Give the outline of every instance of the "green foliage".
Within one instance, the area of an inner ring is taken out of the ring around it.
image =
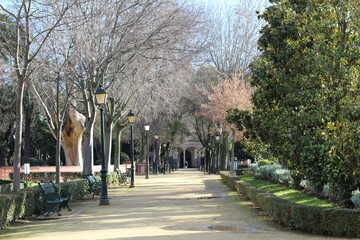
[[[355,208],[360,208],[360,192],[358,188],[356,191],[355,189],[352,193],[351,201],[354,203]]]
[[[248,183],[260,190],[270,193],[282,199],[295,203],[308,206],[327,207],[336,207],[327,201],[314,197],[310,196],[309,195],[287,187],[278,183],[272,183],[266,180],[257,179],[249,175],[245,175],[247,176],[241,177],[241,181]]]
[[[30,218],[34,215],[39,215],[43,210],[43,206],[41,196],[41,192],[38,186],[34,186],[36,187],[28,188],[26,190],[21,190],[20,193],[14,194],[0,194],[0,228],[6,226],[17,219],[22,218],[26,219]],[[68,190],[71,192],[71,200],[73,201],[81,198],[86,195],[88,186],[87,179],[79,179],[77,180],[71,181],[64,183],[59,184],[60,188]]]
[[[124,152],[120,152],[120,159],[121,163],[127,162],[131,160],[130,159],[128,155]]]
[[[55,165],[56,145],[56,141],[49,129],[47,125],[47,120],[45,116],[38,115],[34,121],[31,127],[32,131],[32,139],[31,148],[32,156],[37,156],[30,159],[33,161],[33,166],[46,164],[49,165]]]
[[[180,143],[184,141],[185,137],[186,137],[190,136],[190,133],[188,129],[184,123],[178,118],[174,118],[167,124],[168,131],[166,131],[166,135],[165,138],[171,143],[175,143],[179,142]]]
[[[267,159],[261,159],[263,160],[259,160],[258,163],[258,167],[264,166],[267,165],[271,165],[276,164],[274,162]]]
[[[360,224],[360,211],[341,208],[335,206],[327,202],[287,188],[283,186],[266,181],[255,179],[250,176],[242,176],[241,181],[225,172],[221,172],[221,177],[224,182],[249,198],[268,214],[269,217],[278,222],[283,226],[311,233],[331,236],[346,237],[360,237],[360,231],[359,226]]]
[[[231,109],[227,111],[226,121],[231,124],[234,124],[239,131],[244,131],[248,125],[249,126],[251,123],[251,116],[249,111],[245,110],[233,109]]]
[[[352,191],[360,186],[360,99],[359,80],[360,48],[359,31],[358,4],[355,0],[336,1],[278,0],[259,17],[266,21],[266,25],[262,28],[259,43],[261,54],[253,64],[251,84],[256,88],[253,96],[254,108],[251,118],[247,118],[235,111],[231,120],[241,129],[246,129],[248,145],[263,146],[283,165],[287,167],[291,172],[295,185],[300,184],[301,179],[309,179],[318,191],[327,183],[337,192],[338,200],[343,203],[349,201]],[[253,149],[263,151],[260,147],[253,147]]]

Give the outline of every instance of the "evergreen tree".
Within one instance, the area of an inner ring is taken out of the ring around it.
[[[253,97],[255,108],[252,118],[252,123],[261,141],[269,145],[272,153],[285,165],[291,170],[297,183],[303,178],[310,180],[320,191],[326,182],[337,192],[338,200],[347,201],[351,196],[351,191],[360,185],[359,179],[360,123],[360,99],[359,95],[360,61],[359,22],[359,3],[355,0],[331,0],[327,1],[293,0],[273,0],[271,5],[260,17],[268,23],[262,28],[259,43],[261,55],[254,64],[252,69],[253,75],[252,84],[257,89]]]

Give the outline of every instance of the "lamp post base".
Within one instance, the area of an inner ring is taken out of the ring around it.
[[[100,202],[99,205],[109,205],[109,200],[107,192],[107,181],[106,183],[107,175],[107,169],[106,171],[103,167],[100,172],[101,172],[102,190],[101,188]]]
[[[105,199],[101,198],[100,201],[99,205],[107,205],[111,204],[109,203],[109,199],[107,198],[103,198]]]

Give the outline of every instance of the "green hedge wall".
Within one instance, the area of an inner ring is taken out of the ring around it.
[[[247,196],[274,220],[284,226],[310,233],[321,235],[326,235],[340,237],[360,237],[360,210],[356,209],[334,208],[326,208],[307,206],[296,204],[279,198],[271,194],[264,192],[253,187],[249,184],[241,181],[231,172],[221,172],[220,174],[223,182],[239,192]]]
[[[40,215],[43,211],[44,207],[41,200],[41,193],[40,189],[37,185],[36,187],[28,188],[22,190],[17,194],[9,192],[11,193],[0,194],[0,228],[6,226],[17,219],[28,219],[36,215]],[[59,184],[62,189],[66,189],[71,192],[71,201],[74,201],[83,197],[87,194],[87,190],[89,187],[88,183],[86,179],[76,179],[78,180],[71,181],[64,183]]]
[[[29,219],[35,215],[39,215],[45,210],[41,200],[41,192],[39,186],[23,189],[18,194],[12,193],[12,183],[8,183],[4,185],[3,189],[0,188],[0,228],[6,226],[17,219]],[[66,175],[68,180],[77,177],[77,179],[62,183],[59,184],[61,189],[65,189],[71,192],[71,201],[74,201],[83,198],[88,192],[89,187],[88,182],[80,173],[70,173]],[[115,185],[119,184],[117,173],[111,172],[107,176],[107,185]],[[36,175],[37,180],[41,179],[45,182],[49,181],[49,174],[40,173]],[[99,173],[96,177],[100,179]]]

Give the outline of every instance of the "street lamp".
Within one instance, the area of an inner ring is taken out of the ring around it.
[[[101,157],[102,167],[100,173],[101,171],[101,180],[102,184],[100,201],[99,205],[109,205],[109,199],[107,193],[107,183],[106,179],[107,175],[107,170],[105,166],[105,159],[104,138],[104,114],[103,112],[107,97],[107,94],[103,88],[101,84],[99,86],[94,93],[96,98],[96,104],[97,104],[100,111],[101,121]]]
[[[150,125],[145,125],[144,128],[145,128],[146,136],[146,174],[145,179],[149,179],[149,135]]]
[[[216,174],[220,173],[219,172],[219,168],[220,154],[220,148],[219,150],[220,142],[220,134],[217,134],[215,137],[217,143],[217,147],[216,152],[217,152],[216,157],[217,158],[216,161]]]
[[[210,154],[211,148],[211,142],[209,141],[208,140],[206,152],[205,155],[206,160],[205,158],[206,164],[204,165],[206,165],[204,169],[204,173],[206,173],[206,169],[207,169],[209,174],[211,174],[210,168],[211,160]]]
[[[166,147],[166,143],[163,143],[164,154],[163,157],[164,155],[163,160],[163,166],[164,176],[166,173],[166,151],[167,153]]]
[[[131,135],[131,177],[130,188],[134,188],[135,186],[135,171],[134,154],[134,144],[133,129],[133,125],[135,121],[135,114],[130,110],[127,117],[128,117],[128,122],[130,123]]]
[[[172,157],[171,158],[172,149],[170,148],[170,144],[168,141],[167,146],[167,151],[168,167],[169,173],[171,173],[171,165],[172,165],[171,161]]]
[[[155,150],[155,175],[158,175],[159,169],[158,170],[159,164],[159,158],[158,153],[159,155],[157,143],[159,137],[158,133],[155,133],[154,137],[155,141],[155,148],[154,146]]]

